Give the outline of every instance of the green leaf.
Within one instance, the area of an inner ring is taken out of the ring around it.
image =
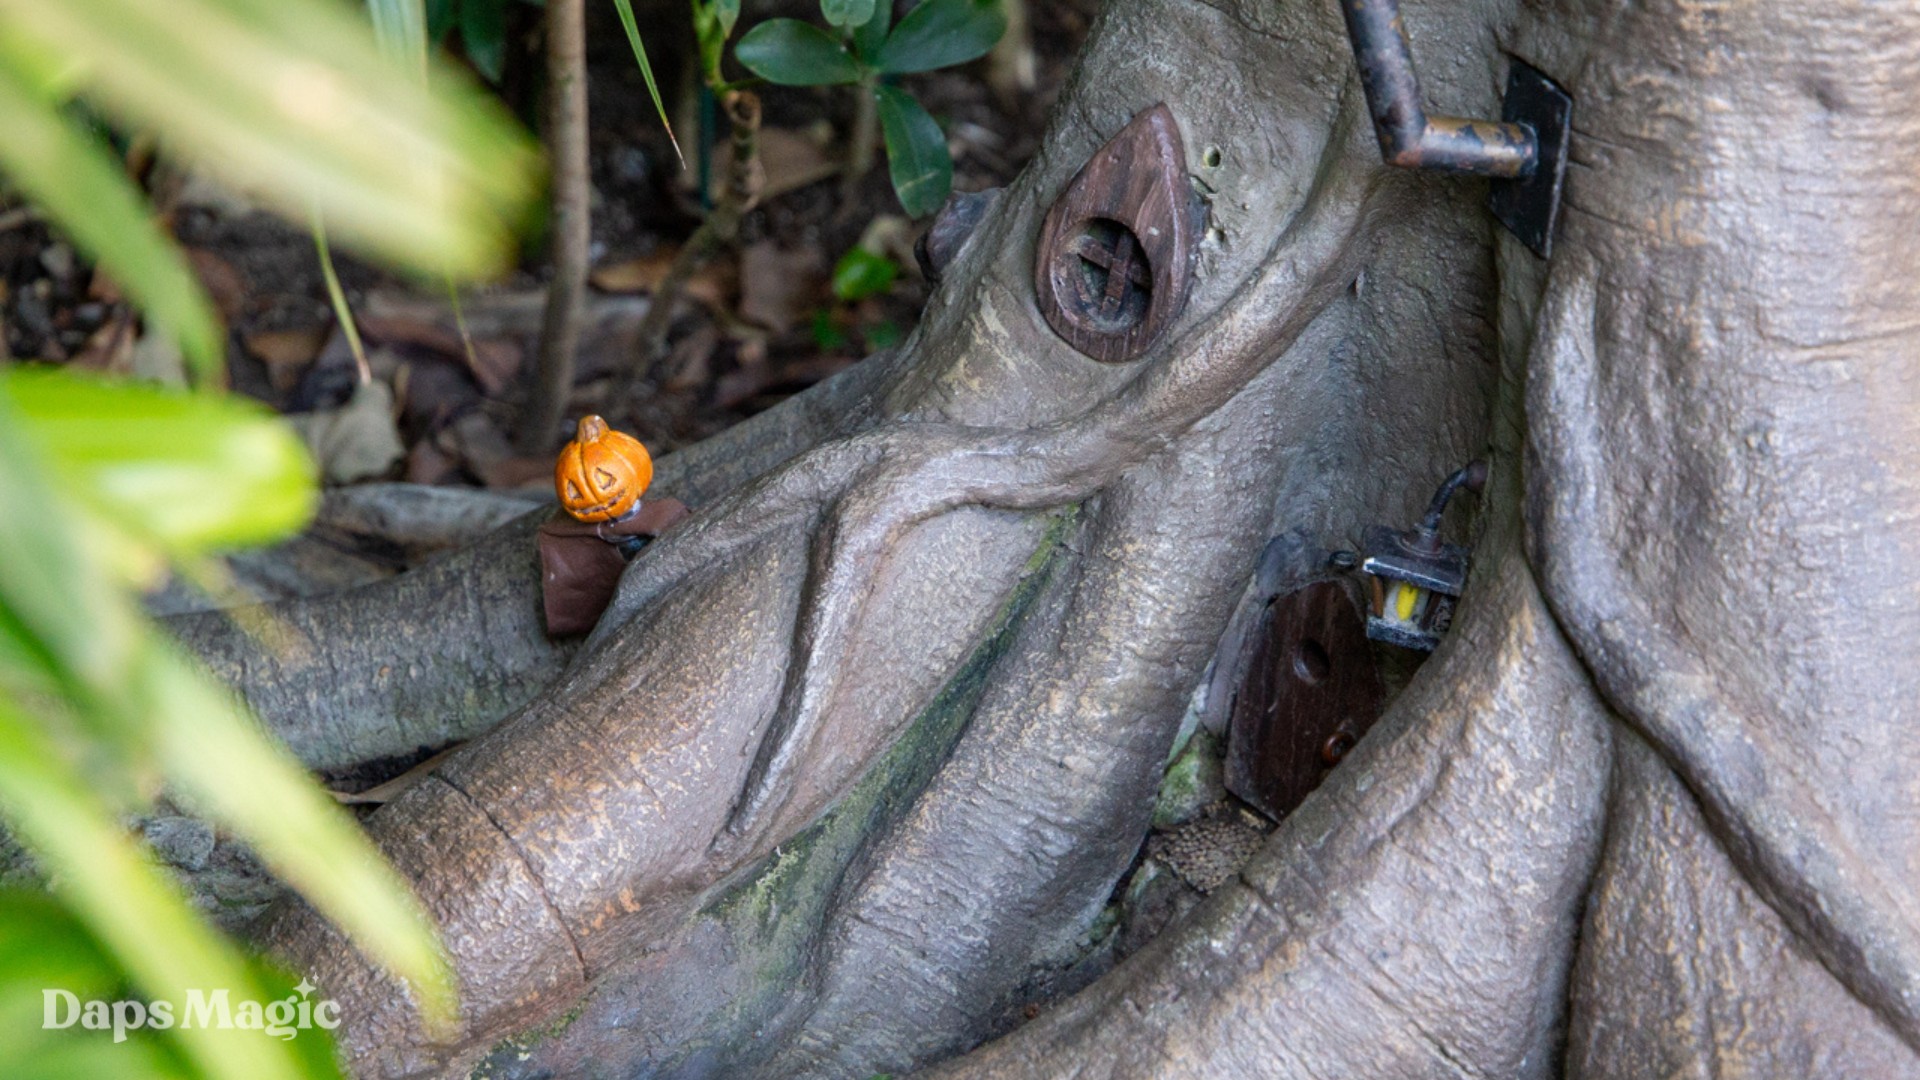
[[[317,502],[316,468],[294,432],[264,408],[238,398],[182,393],[56,371],[14,371],[0,377],[0,392],[12,401],[26,429],[61,481],[61,488],[104,519],[121,523],[129,532],[176,558],[281,539],[305,526]]]
[[[44,452],[23,432],[24,425],[7,393],[0,393],[0,625],[20,646],[2,651],[18,664],[33,653],[38,678],[54,680],[72,697],[107,700],[126,698],[123,674],[134,656],[144,630],[110,576],[89,565],[86,546],[47,475]],[[93,717],[95,728],[117,728],[122,735],[131,730],[117,716]],[[0,667],[0,691],[17,685],[18,671]]]
[[[837,263],[832,274],[831,284],[834,295],[842,301],[854,302],[885,292],[897,278],[900,268],[894,260],[860,247],[855,247],[846,252]]]
[[[716,19],[722,40],[731,35],[740,13],[740,0],[712,0],[710,7]]]
[[[412,72],[424,74],[427,42],[427,18],[423,0],[366,0],[377,43],[390,56],[401,59]]]
[[[999,0],[926,0],[902,18],[871,60],[878,69],[891,75],[929,71],[970,61],[988,53],[1006,30],[1007,19]]]
[[[533,196],[538,160],[530,143],[499,107],[449,71],[425,84],[381,54],[365,21],[342,4],[284,0],[0,0],[0,23],[37,48],[72,57],[84,65],[81,87],[87,99],[120,123],[158,132],[171,152],[301,221],[317,206],[336,234],[370,252],[428,273],[481,274],[506,265],[515,250],[513,234]]]
[[[615,0],[616,7],[626,35],[654,105],[677,156],[685,167],[685,160],[671,127],[637,24],[630,0]],[[465,0],[470,3],[474,0]]]
[[[891,179],[897,195],[909,215],[918,218],[938,211],[951,190],[953,166],[944,135],[937,123],[915,99],[902,90],[884,85],[877,88],[879,114],[889,160]]]
[[[891,26],[894,5],[893,0],[877,0],[871,18],[857,28],[853,35],[853,45],[859,57],[870,65],[886,39]]]
[[[862,26],[872,18],[876,0],[819,0],[823,16],[830,25],[844,28]]]
[[[505,37],[505,0],[460,0],[460,30],[464,52],[475,68],[486,80],[497,85],[504,72],[506,42]]]
[[[84,75],[85,65],[65,54],[50,52],[0,21],[0,67],[10,68],[19,80],[28,86],[33,96],[50,101],[65,101],[76,93]]]
[[[862,335],[866,349],[871,352],[891,348],[898,345],[905,335],[900,326],[891,320],[882,320],[864,328]]]
[[[149,861],[67,760],[67,755],[6,698],[0,695],[0,807],[25,843],[58,881],[57,893],[125,965],[147,997],[182,1001],[189,987],[225,987],[236,999],[271,1000],[237,950],[200,921],[159,867]],[[174,1037],[197,1066],[211,1076],[236,1079],[312,1075],[288,1045],[270,1037],[235,1037],[232,1032],[197,1027],[173,1030]]]
[[[225,360],[225,335],[211,304],[178,248],[160,232],[137,190],[105,147],[67,123],[50,100],[38,96],[6,63],[0,53],[0,173],[48,211],[79,248],[105,267],[162,332],[176,341],[196,373],[203,379],[220,369]]]
[[[455,23],[458,12],[459,0],[427,0],[425,9],[426,33],[429,40],[437,44],[443,42]]]
[[[795,86],[835,85],[857,82],[862,74],[860,66],[844,45],[819,28],[794,19],[774,19],[760,24],[745,34],[735,49],[736,58],[754,74],[775,84]]]
[[[844,348],[848,343],[847,335],[837,324],[832,313],[821,308],[813,313],[810,323],[810,329],[812,340],[818,349],[829,352]]]
[[[258,410],[228,400],[90,383],[62,373],[7,374],[0,391],[0,617],[0,631],[28,636],[27,646],[0,650],[0,657],[33,660],[54,671],[87,729],[116,732],[133,753],[149,752],[180,800],[200,808],[250,843],[266,862],[393,973],[409,981],[429,1015],[451,1015],[452,981],[424,913],[356,825],[217,687],[147,629],[129,597],[113,592],[62,535],[72,510],[39,475],[48,458],[61,462],[62,490],[74,490],[78,478],[108,476],[118,468],[128,491],[143,484],[172,490],[175,498],[223,508],[185,517],[202,534],[213,520],[228,530],[287,525],[287,513],[271,504],[290,485],[312,497],[311,480],[292,486],[274,460],[285,458],[283,426]],[[52,871],[65,875],[58,840],[22,821],[21,833]],[[51,769],[71,756],[33,743],[28,731],[24,750],[55,755],[36,764],[27,752],[17,768]],[[0,668],[0,708],[23,681]],[[88,923],[122,955],[128,946],[92,917]],[[133,455],[138,448],[161,458],[148,474]],[[0,801],[9,793],[0,755]],[[224,478],[239,488],[204,489]],[[209,430],[201,436],[182,429],[182,424]],[[149,512],[138,502],[121,513]]]
[[[47,894],[18,889],[0,890],[0,1030],[9,1033],[8,1080],[85,1080],[106,1076],[136,1080],[192,1077],[192,1071],[152,1029],[128,1031],[128,1041],[119,1043],[82,1028],[44,1029],[45,990],[64,990],[80,1001],[126,998],[124,974],[111,956],[70,912]]]
[[[452,1019],[455,1008],[455,988],[450,965],[435,936],[432,923],[405,884],[347,812],[319,787],[285,748],[268,740],[237,708],[234,699],[170,648],[155,648],[151,663],[135,674],[150,697],[157,738],[156,753],[166,776],[189,802],[244,839],[274,871],[388,971],[406,980],[430,1023]]]

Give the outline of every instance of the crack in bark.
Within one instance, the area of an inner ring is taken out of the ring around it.
[[[477,800],[447,776],[436,769],[430,776],[458,795],[464,803],[482,815],[513,852],[538,890],[551,918],[567,940],[584,981],[590,977],[591,969],[586,960],[573,930],[554,901],[546,882],[513,835],[496,819],[490,809]]]

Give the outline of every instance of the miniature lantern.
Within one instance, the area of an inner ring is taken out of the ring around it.
[[[1486,462],[1476,461],[1449,476],[1436,493],[1423,520],[1414,529],[1403,531],[1376,525],[1365,531],[1363,570],[1371,576],[1371,613],[1367,623],[1367,637],[1412,649],[1432,651],[1450,626],[1456,601],[1464,587],[1469,553],[1467,548],[1441,542],[1438,535],[1444,511],[1453,493],[1463,486],[1478,493],[1488,476]]]
[[[575,439],[562,449],[555,466],[555,490],[564,510],[578,521],[594,523],[612,522],[625,517],[633,511],[652,480],[653,468],[650,455],[637,438],[612,430],[600,416],[590,415],[580,419]]]

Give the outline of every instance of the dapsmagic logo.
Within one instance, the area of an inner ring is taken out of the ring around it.
[[[203,1029],[251,1030],[289,1041],[301,1031],[317,1027],[331,1032],[341,1024],[338,1003],[326,999],[308,1000],[315,987],[304,979],[288,997],[264,1003],[253,1000],[233,1001],[229,990],[187,989],[184,1001],[127,999],[82,1001],[74,992],[57,988],[43,988],[43,1030],[78,1028],[111,1033],[114,1043],[124,1042],[132,1030]]]

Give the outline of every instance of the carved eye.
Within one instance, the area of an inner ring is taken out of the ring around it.
[[[611,430],[599,416],[591,416],[581,419],[575,439],[562,450],[555,467],[555,488],[563,507],[578,520],[593,522],[615,521],[631,511],[652,480],[652,459],[642,444],[630,436]]]

